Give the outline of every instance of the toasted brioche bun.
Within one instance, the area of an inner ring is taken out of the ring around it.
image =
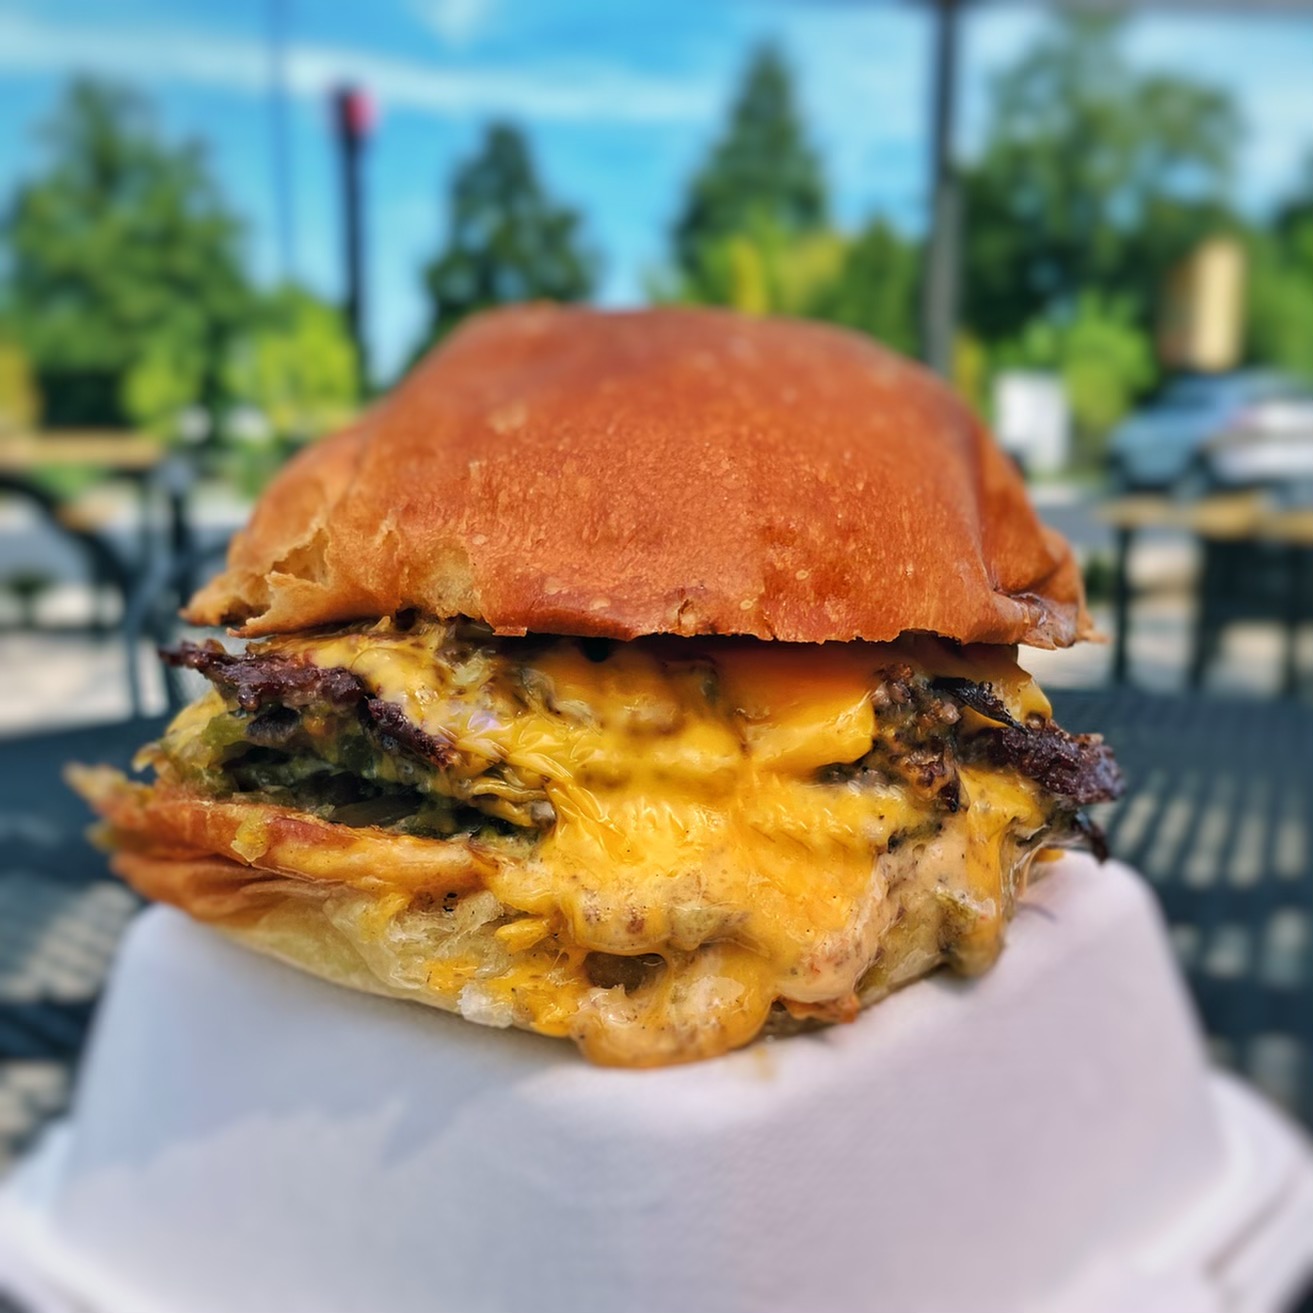
[[[790,641],[887,640],[916,629],[965,642],[1066,646],[1090,632],[1078,568],[1066,542],[1038,522],[1012,465],[958,398],[932,374],[856,334],[808,323],[688,308],[614,313],[535,304],[479,316],[421,362],[400,387],[351,428],[303,452],[272,484],[232,547],[227,569],[191,601],[186,618],[201,624],[234,623],[250,636],[408,610],[484,620],[498,633],[547,632],[628,639],[647,634],[735,634]]]

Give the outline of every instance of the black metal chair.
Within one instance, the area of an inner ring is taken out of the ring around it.
[[[109,585],[118,592],[125,605],[133,587],[135,565],[108,537],[89,527],[77,523],[63,514],[64,504],[59,498],[40,485],[27,479],[0,472],[0,494],[15,497],[34,505],[45,521],[60,534],[70,539],[80,550],[86,562],[90,580],[94,587]]]
[[[181,549],[155,560],[133,588],[125,609],[122,630],[129,693],[133,716],[145,715],[144,666],[146,639],[156,649],[172,643],[179,630],[177,612],[194,590],[196,582],[220,562],[227,549],[226,539],[207,544],[187,543]],[[169,665],[161,665],[168,708],[175,711],[185,703],[185,692],[177,671]]]
[[[0,493],[10,493],[33,503],[53,528],[72,539],[86,555],[92,584],[110,583],[122,597],[122,613],[119,630],[125,652],[127,684],[133,716],[144,715],[142,647],[147,638],[160,647],[169,641],[176,629],[176,612],[192,591],[195,583],[226,550],[226,540],[200,544],[192,528],[188,508],[197,475],[196,458],[188,452],[178,452],[163,460],[151,471],[144,489],[140,544],[135,558],[121,549],[108,536],[68,521],[61,500],[34,482],[0,473]],[[184,696],[175,672],[166,667],[164,675],[169,706],[177,708]],[[147,511],[152,500],[162,503],[166,511],[163,532],[154,532]]]

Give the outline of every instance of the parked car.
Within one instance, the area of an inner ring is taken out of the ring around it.
[[[1169,384],[1156,400],[1124,421],[1112,434],[1109,449],[1110,469],[1115,486],[1127,491],[1175,491],[1188,484],[1203,488],[1245,486],[1313,477],[1313,387],[1297,379],[1269,371],[1239,371],[1226,374],[1185,376]]]

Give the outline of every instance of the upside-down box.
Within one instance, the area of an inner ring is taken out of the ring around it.
[[[1244,1088],[1210,1073],[1150,895],[1130,871],[1068,857],[1030,892],[997,969],[972,983],[939,976],[909,987],[847,1026],[757,1045],[723,1060],[649,1072],[594,1069],[561,1042],[483,1029],[420,1007],[350,994],[248,953],[165,909],[145,913],[127,939],[96,1027],[71,1117],[9,1184],[0,1207],[0,1240],[30,1301],[116,1313],[367,1313],[433,1310],[445,1313],[716,1313],[1124,1311],[1279,1310],[1313,1269],[1313,1167],[1302,1137]]]

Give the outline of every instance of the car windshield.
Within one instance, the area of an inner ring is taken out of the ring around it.
[[[1172,384],[1164,391],[1159,403],[1159,409],[1178,411],[1201,410],[1221,407],[1251,405],[1274,401],[1313,402],[1313,384],[1287,376],[1272,374],[1255,374],[1182,379]]]
[[[1262,381],[1260,385],[1245,392],[1245,399],[1252,403],[1272,401],[1290,401],[1313,402],[1313,385],[1299,380],[1287,378],[1270,378]]]

